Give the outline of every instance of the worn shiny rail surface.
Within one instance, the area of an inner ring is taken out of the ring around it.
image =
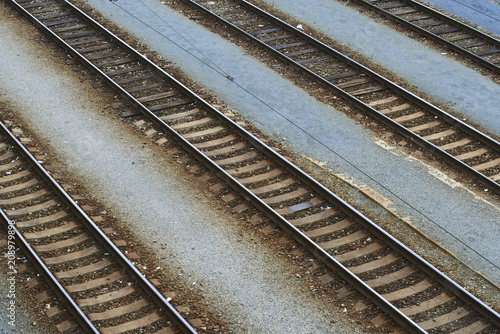
[[[204,1],[182,0],[201,12],[260,45],[264,48],[332,90],[350,104],[391,128],[418,145],[438,156],[445,161],[472,176],[494,191],[500,194],[500,143],[422,99],[294,27],[263,11],[259,8],[243,0]]]
[[[493,37],[426,6],[411,0],[353,0],[358,3],[401,24],[406,27],[419,33],[449,48],[466,56],[481,65],[494,71],[494,73],[500,74],[500,41]]]
[[[477,333],[500,326],[500,316],[486,305],[460,287],[338,197],[209,104],[68,2],[60,0],[47,2],[36,0],[11,3],[43,30],[119,92],[137,111],[126,115],[133,116],[140,113],[154,125],[148,132],[148,136],[159,138],[158,143],[164,142],[161,133],[170,134],[191,155],[214,172],[227,185],[235,190],[288,232],[299,242],[404,327],[415,333],[434,331]],[[212,188],[228,194],[221,194],[229,204],[236,198],[222,185]]]
[[[73,316],[73,320],[64,320],[64,310],[54,307],[45,312],[56,325],[60,332],[71,331],[79,327],[86,333],[100,333],[115,334],[133,330],[140,330],[144,333],[171,334],[176,333],[196,333],[192,327],[121,252],[111,239],[106,236],[9,131],[4,125],[0,123],[0,166],[3,176],[0,180],[0,198],[1,220],[14,236],[14,240]]]

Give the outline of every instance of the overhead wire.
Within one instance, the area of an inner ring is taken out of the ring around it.
[[[489,12],[495,14],[496,17],[494,17],[482,11],[464,3],[460,1],[456,0],[452,0],[452,1],[470,9],[486,16],[491,18],[492,19],[500,22],[500,16],[496,15],[496,13],[488,9]],[[473,1],[480,5],[477,1]]]
[[[177,34],[190,45],[205,58],[209,61],[208,62],[202,59],[190,51],[161,32],[143,20],[126,9],[119,5],[117,0],[110,1],[116,6],[126,13],[134,18],[146,26],[184,51],[198,60],[218,73],[226,77],[226,79],[229,75],[199,49],[180,33],[171,25],[167,22],[155,12],[141,0],[138,1],[145,7],[154,15],[158,18],[167,26]]]
[[[209,63],[194,54],[143,20],[121,6],[117,4],[117,1],[112,1],[117,7],[143,24],[155,32],[210,68],[220,75],[227,78],[235,85],[257,100],[272,111],[280,116],[313,140],[348,164],[406,205],[413,210],[457,241],[465,247],[482,258],[500,271],[500,267],[481,254],[445,228],[440,225],[427,215],[415,207],[361,169],[356,165],[311,134],[305,129],[256,95],[241,84],[220,67],[211,59],[195,46],[185,37],[162,18],[141,0],[139,0],[153,15],[157,17],[183,39],[189,43],[195,50],[208,59]]]

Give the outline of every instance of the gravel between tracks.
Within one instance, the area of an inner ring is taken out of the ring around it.
[[[466,68],[452,59],[447,58],[446,52],[441,53],[426,46],[374,21],[370,18],[351,9],[339,2],[330,0],[321,0],[310,3],[301,1],[277,0],[266,0],[265,2],[307,24],[340,43],[345,44],[398,75],[430,96],[448,105],[480,125],[496,134],[500,134],[500,120],[497,106],[500,101],[500,86],[471,69]],[[323,20],[326,15],[329,19]]]
[[[7,258],[2,257],[2,262],[0,265],[0,294],[1,298],[0,307],[0,334],[23,333],[32,334],[53,333],[57,333],[56,328],[46,329],[42,329],[38,327],[41,320],[35,319],[33,311],[26,308],[30,301],[28,297],[23,294],[23,286],[17,275],[13,275],[7,274]],[[10,288],[10,281],[7,280],[16,277],[15,293],[17,297],[13,298],[7,298]],[[11,314],[7,308],[12,300],[16,301],[15,310],[15,318],[12,324],[8,324],[13,320],[7,317]],[[4,240],[6,240],[7,234],[1,230],[0,237]],[[19,250],[18,257],[23,256]],[[3,250],[7,248],[2,248]]]
[[[127,220],[144,243],[156,242],[153,246],[158,255],[167,257],[164,265],[176,271],[181,281],[203,291],[209,306],[232,324],[233,332],[272,333],[298,333],[359,332],[357,328],[339,314],[334,314],[324,300],[316,300],[301,283],[302,279],[296,278],[294,270],[269,249],[257,247],[252,240],[241,237],[230,218],[221,214],[210,200],[204,199],[172,163],[166,161],[157,150],[143,144],[146,140],[128,127],[108,117],[108,105],[103,105],[87,84],[82,86],[69,70],[43,62],[46,55],[44,48],[28,43],[26,35],[7,25],[13,21],[2,18],[0,25],[2,46],[15,52],[0,55],[3,69],[9,64],[10,69],[0,82],[1,97],[8,100],[18,116],[61,157],[64,164],[96,191],[95,196],[104,197],[103,202],[114,208],[114,214]]]
[[[357,124],[342,114],[316,101],[306,93],[250,57],[237,47],[208,32],[195,23],[153,0],[143,1],[163,18],[151,17],[151,12],[142,5],[123,0],[118,4],[147,21],[156,31],[149,29],[111,3],[89,0],[87,2],[168,60],[173,60],[190,77],[214,92],[228,104],[254,123],[256,127],[272,138],[282,142],[298,155],[302,154],[322,163],[325,167],[354,180],[358,184],[366,184],[388,198],[401,215],[410,217],[415,226],[458,256],[466,263],[498,283],[500,279],[498,252],[492,231],[499,228],[494,223],[500,221],[500,212],[497,206],[481,199],[463,188],[457,182],[429,166],[423,164],[395,149],[385,142],[374,138]],[[224,76],[215,76],[207,57],[233,77],[233,82]],[[183,51],[159,34],[163,34],[192,53],[202,58],[202,62]],[[176,33],[172,31],[172,26],[203,52],[203,56]],[[475,250],[493,262],[495,266],[476,255]],[[339,158],[336,154],[347,159],[349,163]],[[444,228],[454,237],[442,232]]]

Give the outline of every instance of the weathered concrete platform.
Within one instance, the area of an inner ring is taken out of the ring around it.
[[[154,0],[142,0],[145,5],[129,0],[121,0],[117,3],[88,0],[86,1],[119,25],[181,68],[185,73],[205,87],[214,91],[220,98],[239,111],[265,133],[285,143],[296,153],[323,162],[327,168],[374,189],[392,202],[399,213],[410,218],[415,226],[460,257],[463,261],[495,282],[500,283],[500,251],[496,243],[500,221],[500,210],[498,206],[482,199],[433,168],[407,156],[373,136],[343,114],[317,101],[245,53],[238,47],[207,31],[192,21]],[[336,22],[340,26],[331,27],[325,32],[343,35],[343,42],[364,44],[380,36],[378,43],[388,45],[387,49],[368,47],[372,52],[372,58],[395,62],[401,66],[409,61],[407,51],[424,52],[417,57],[415,53],[413,75],[419,88],[449,94],[442,98],[467,107],[467,113],[499,133],[500,123],[496,106],[500,105],[499,86],[473,71],[423,46],[373,22],[362,16],[330,0],[319,0],[312,3],[297,1],[291,7],[288,0],[275,0],[273,4],[291,8],[308,23],[321,22],[320,16],[307,15],[328,15],[330,24]],[[420,69],[435,64],[431,57],[441,58],[442,71],[430,70],[438,79],[450,74],[449,80],[460,80],[448,88],[443,88],[445,81],[434,80]],[[418,83],[424,76],[439,83],[439,89],[431,87],[429,82]],[[354,26],[362,26],[364,31],[347,35]],[[462,86],[464,81],[473,82],[473,87]],[[227,80],[226,73],[233,77],[234,81]],[[355,24],[355,20],[362,20],[362,24]],[[392,52],[396,52],[393,58],[389,57]],[[472,112],[473,106],[478,112]],[[134,13],[134,18],[128,12]]]

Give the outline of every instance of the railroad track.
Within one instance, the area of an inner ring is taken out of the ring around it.
[[[387,126],[414,143],[438,156],[449,164],[470,175],[493,191],[500,193],[500,143],[440,109],[358,63],[329,46],[313,38],[305,33],[244,0],[202,1],[182,0],[198,11],[197,15],[204,14],[259,45],[285,62],[309,76],[341,97],[349,104]]]
[[[0,180],[0,194],[1,222],[13,237],[9,244],[15,241],[62,302],[73,317],[67,321],[63,315],[65,310],[54,307],[45,312],[60,331],[82,330],[86,333],[114,334],[139,330],[143,333],[169,334],[178,333],[196,333],[192,327],[121,252],[118,248],[81,209],[10,132],[4,125],[0,123],[0,167],[3,176]]]
[[[400,24],[445,46],[450,49],[460,53],[471,59],[477,63],[491,70],[496,74],[500,74],[500,41],[493,37],[458,21],[429,7],[412,0],[354,0],[353,2],[360,4]]]
[[[26,1],[9,1],[13,5],[69,52],[113,87],[136,109],[126,116],[143,115],[152,125],[146,134],[160,144],[166,141],[161,133],[168,133],[193,157],[210,169],[226,184],[262,211],[323,262],[410,332],[423,333],[430,331],[465,333],[496,332],[500,326],[500,316],[486,305],[460,287],[338,197],[209,104],[70,3],[63,1],[30,0]],[[226,186],[215,187],[229,204],[237,198]]]

